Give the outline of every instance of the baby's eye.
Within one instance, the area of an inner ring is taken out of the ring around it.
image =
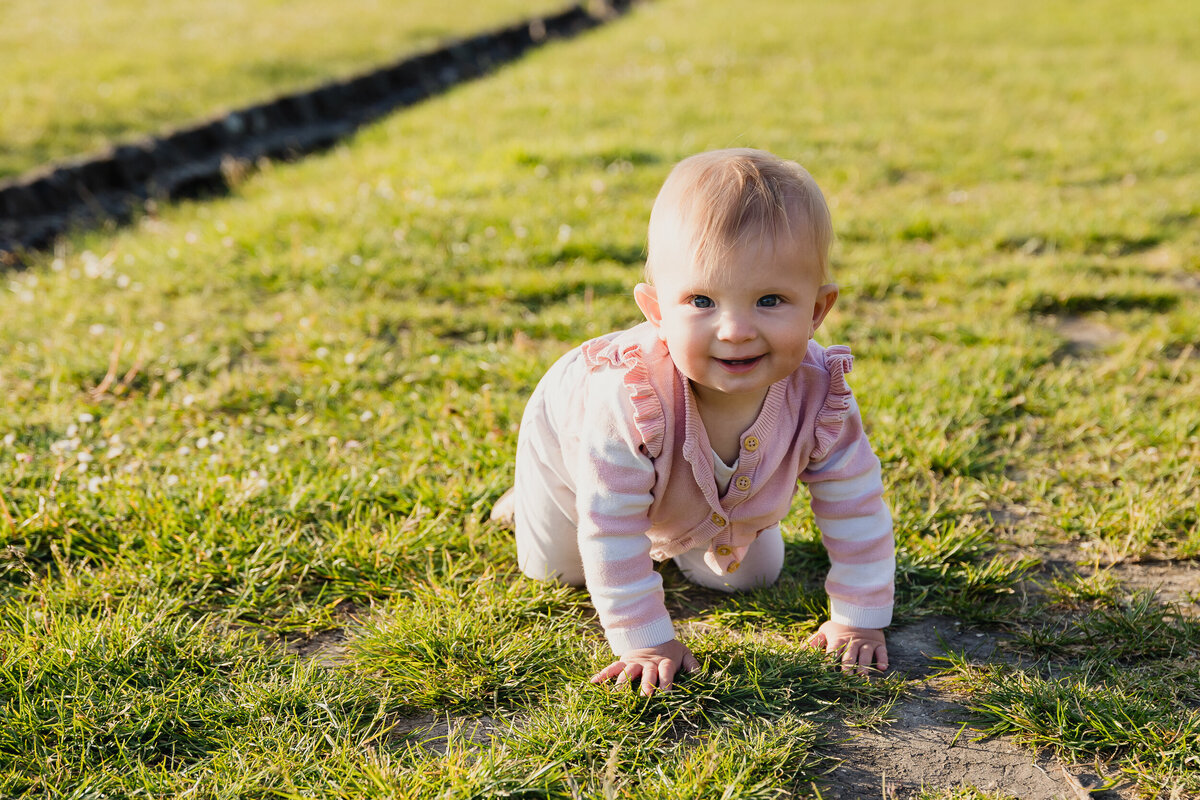
[[[778,295],[774,294],[770,294],[762,297],[758,301],[758,305],[762,307],[776,307],[782,302],[782,298]]]
[[[700,309],[712,308],[714,304],[711,298],[700,295],[696,295],[691,298],[689,302],[693,306]]]

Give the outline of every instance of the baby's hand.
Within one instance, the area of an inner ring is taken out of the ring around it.
[[[867,675],[872,664],[882,671],[888,668],[888,658],[883,630],[859,628],[840,624],[830,620],[822,624],[816,633],[805,642],[807,647],[822,648],[829,654],[841,654],[842,672],[850,672],[856,669],[860,675]]]
[[[668,692],[677,673],[688,672],[699,669],[699,663],[689,650],[677,640],[672,640],[654,647],[631,650],[592,677],[591,682],[596,683],[607,681],[615,677],[617,687],[641,676],[641,693],[650,697],[657,687]]]

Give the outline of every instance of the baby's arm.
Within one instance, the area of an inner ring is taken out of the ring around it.
[[[618,686],[641,677],[641,692],[648,696],[658,688],[669,689],[677,673],[698,669],[698,663],[689,650],[675,638],[674,628],[664,603],[661,578],[655,570],[649,552],[651,544],[644,532],[621,532],[633,519],[624,522],[612,512],[621,493],[609,492],[597,501],[611,512],[602,515],[596,509],[580,515],[580,549],[589,591],[616,659],[592,677],[592,682],[599,683],[615,678]],[[631,510],[642,504],[630,498],[629,506]],[[641,517],[645,517],[645,505],[641,505]]]
[[[627,403],[622,392],[591,392],[588,419],[580,438],[580,460],[575,468],[579,545],[587,586],[616,659],[592,678],[595,683],[616,678],[619,685],[640,677],[642,692],[649,695],[657,688],[668,689],[677,673],[697,668],[696,658],[676,639],[673,625],[665,606],[661,578],[655,570],[648,533],[655,480],[654,464],[642,450],[635,430],[627,422]],[[613,396],[617,403],[607,402]]]
[[[831,617],[809,641],[810,645],[841,653],[844,669],[864,672],[873,664],[884,670],[889,663],[882,629],[890,624],[893,604],[895,560],[891,515],[882,497],[883,489],[880,464],[864,433],[856,404],[851,397],[839,435],[819,461],[812,462],[800,477],[810,488],[814,516],[832,565],[825,584],[830,598]]]

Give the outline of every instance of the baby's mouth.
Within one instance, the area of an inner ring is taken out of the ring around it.
[[[762,355],[748,358],[736,359],[725,359],[721,358],[715,359],[728,369],[736,371],[745,370],[751,368],[761,360]]]

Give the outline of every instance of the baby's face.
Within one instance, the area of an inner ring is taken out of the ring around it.
[[[695,268],[686,257],[668,258],[655,266],[654,287],[639,287],[639,292],[648,291],[657,298],[657,309],[648,309],[641,296],[638,302],[657,328],[679,370],[690,379],[700,402],[716,394],[741,396],[749,402],[759,402],[770,386],[796,370],[806,357],[808,342],[836,298],[836,286],[821,286],[819,265],[811,248],[803,245],[774,247],[768,243],[737,247],[728,253],[723,264],[711,276]]]

